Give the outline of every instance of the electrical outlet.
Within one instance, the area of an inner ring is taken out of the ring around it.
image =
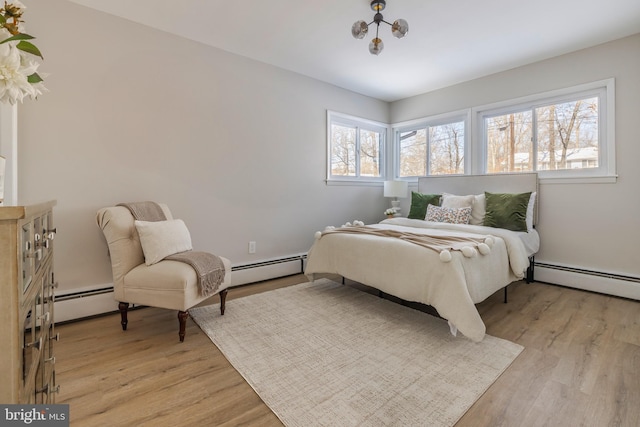
[[[248,245],[248,253],[251,254],[255,254],[256,252],[256,242],[254,241],[250,241]]]

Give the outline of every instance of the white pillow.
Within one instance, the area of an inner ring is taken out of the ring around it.
[[[442,201],[441,206],[451,209],[457,209],[465,207],[471,207],[472,209],[469,224],[476,225],[482,225],[483,223],[486,212],[485,205],[485,194],[460,196],[444,193],[442,196]]]
[[[471,195],[463,196],[459,196],[446,193],[443,193],[442,198],[441,207],[452,209],[456,209],[468,207],[473,207],[475,196]]]
[[[145,259],[145,265],[151,265],[157,263],[166,257],[173,254],[187,251],[192,249],[192,244],[190,234],[184,222],[179,219],[152,222],[135,220],[135,226],[138,232]]]
[[[476,225],[483,225],[484,221],[484,218],[486,214],[486,204],[485,193],[479,194],[474,196],[474,200],[470,219],[469,224]]]
[[[526,214],[526,221],[527,231],[529,232],[533,230],[534,208],[536,196],[537,192],[532,192],[528,204]]]

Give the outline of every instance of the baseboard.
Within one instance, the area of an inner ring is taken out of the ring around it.
[[[620,274],[603,272],[575,267],[541,262],[535,262],[535,281],[543,282],[600,293],[622,297],[636,300],[640,300],[640,277],[629,276]]]
[[[306,254],[298,254],[290,256],[259,261],[257,262],[232,266],[232,286],[237,286],[296,274],[303,273],[306,260]]]
[[[76,289],[69,292],[57,294],[54,308],[56,322],[65,322],[117,311],[118,305],[113,296],[113,284],[108,284]],[[269,259],[256,262],[232,266],[232,287],[302,273],[306,259],[306,254],[299,254],[285,257]]]
[[[55,313],[55,320],[57,323],[85,318],[116,311],[118,310],[118,302],[114,300],[113,291],[113,284],[81,290],[70,293],[57,295],[54,307]]]

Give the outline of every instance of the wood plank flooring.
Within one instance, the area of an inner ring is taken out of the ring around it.
[[[477,306],[490,334],[521,344],[526,348],[505,372],[457,423],[457,427],[502,426],[640,426],[640,302],[544,284],[519,282],[509,286],[509,303],[504,305],[501,291]],[[155,308],[145,308],[129,312],[129,326],[126,332],[121,331],[118,313],[57,326],[61,336],[56,348],[57,382],[62,386],[56,403],[69,403],[71,426],[282,426],[280,422],[193,321],[188,320],[185,342],[179,343],[177,313]],[[307,281],[303,274],[230,289],[228,300]],[[348,285],[375,292],[361,285],[347,281]]]

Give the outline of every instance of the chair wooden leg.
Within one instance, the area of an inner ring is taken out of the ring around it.
[[[118,305],[121,316],[121,320],[122,330],[126,332],[128,322],[127,315],[129,304],[130,303],[123,302],[119,302],[119,305]]]
[[[224,289],[219,293],[220,297],[220,309],[221,315],[224,315],[225,310],[225,306],[228,289]]]
[[[179,311],[178,313],[179,327],[179,334],[180,342],[183,342],[185,337],[186,326],[186,322],[189,315],[188,311]]]

